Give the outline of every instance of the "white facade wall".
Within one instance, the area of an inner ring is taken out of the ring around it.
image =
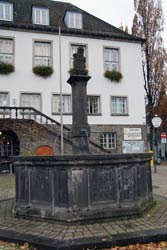
[[[63,94],[71,93],[71,87],[67,82],[69,77],[70,61],[70,43],[86,44],[88,49],[88,68],[89,74],[92,78],[88,81],[87,92],[88,95],[99,95],[101,98],[101,111],[102,115],[98,116],[89,116],[87,121],[91,124],[134,124],[145,124],[144,84],[141,61],[141,44],[132,42],[128,42],[85,38],[68,36],[61,36],[62,60],[62,72]],[[58,35],[34,33],[32,32],[27,32],[4,30],[0,29],[0,37],[12,37],[15,41],[15,72],[6,76],[0,75],[0,92],[4,91],[10,93],[10,105],[13,106],[12,99],[17,99],[16,106],[20,106],[20,95],[22,92],[37,93],[41,93],[42,101],[41,111],[59,122],[59,115],[52,115],[51,104],[52,98],[52,93],[59,93],[60,89],[59,78],[60,80],[59,69],[59,39]],[[33,40],[48,40],[53,42],[53,64],[54,72],[51,77],[45,79],[36,75],[32,72],[33,62]],[[113,82],[104,77],[104,61],[103,48],[106,47],[115,47],[120,49],[120,70],[124,78],[119,83]],[[128,116],[111,116],[111,106],[110,102],[111,96],[128,96]],[[71,124],[71,115],[64,115],[63,120],[65,124]]]

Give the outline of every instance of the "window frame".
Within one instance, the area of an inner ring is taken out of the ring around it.
[[[67,11],[65,17],[65,19],[64,20],[67,27],[73,29],[83,29],[83,14],[81,12],[73,11]],[[76,20],[78,14],[79,18],[79,25],[77,25],[77,21]],[[71,19],[73,19],[73,25],[70,24],[72,23]]]
[[[53,41],[51,40],[34,39],[33,40],[33,45],[31,46],[33,46],[32,63],[33,67],[38,66],[44,66],[42,65],[36,65],[35,62],[35,43],[44,43],[42,44],[46,43],[50,44],[50,65],[47,66],[52,67],[53,67]]]
[[[69,69],[72,69],[73,68],[73,64],[72,51],[72,46],[81,47],[79,46],[85,47],[85,55],[86,61],[85,66],[86,64],[86,70],[88,70],[88,44],[82,43],[70,43],[69,46]]]
[[[4,105],[0,105],[1,106],[9,106],[10,100],[10,93],[7,91],[0,91],[0,96],[2,94],[6,94],[7,96],[7,103]]]
[[[122,96],[118,95],[120,96],[110,96],[110,102],[111,116],[128,116],[129,115],[128,104],[128,96]],[[118,98],[116,99],[120,98],[124,98],[126,101],[126,110],[125,111],[127,112],[123,113],[117,113],[113,112],[112,103],[112,98]]]
[[[54,96],[58,96],[60,101],[60,93],[52,93],[51,103],[52,111],[52,115],[60,115],[60,112],[58,112],[54,111],[53,100],[54,102]],[[71,101],[70,99],[71,108],[70,106],[71,110],[70,112],[64,112],[64,109],[63,111],[63,115],[72,115],[72,95],[68,93],[69,94],[64,93],[63,92],[62,97],[66,97],[66,96],[70,97]]]
[[[39,112],[42,112],[42,93],[38,92],[20,92],[20,100],[19,104],[20,102],[20,107],[26,107],[22,105],[22,96],[25,95],[39,95],[40,97],[40,109],[39,110],[37,109]],[[30,105],[31,106],[27,106],[27,107],[31,107],[34,108],[34,107]],[[26,111],[25,112],[26,114]]]
[[[103,60],[104,68],[104,72],[108,71],[112,71],[113,69],[112,70],[108,70],[106,67],[105,52],[106,49],[113,50],[117,50],[118,52],[118,59],[117,66],[118,64],[117,69],[116,71],[119,71],[117,72],[121,71],[121,63],[119,62],[121,62],[120,58],[121,60],[120,53],[120,48],[118,47],[111,46],[113,47],[108,46],[104,46],[103,49]],[[112,62],[110,63],[115,63],[113,62]]]
[[[50,12],[48,7],[34,6],[32,8],[32,23],[36,25],[43,25],[47,26],[50,25]],[[42,15],[42,10],[46,10],[46,23],[43,22],[43,18],[41,17]],[[40,21],[38,24],[37,19],[37,15],[36,11],[39,10],[40,12]]]
[[[88,107],[87,110],[87,114],[90,116],[97,116],[101,115],[101,96],[99,95],[87,95],[87,105],[89,105],[88,100],[88,98],[98,98],[98,113],[90,113],[89,111],[89,107],[87,106]]]
[[[11,21],[12,23],[13,19],[13,3],[9,2],[6,2],[2,1],[1,3],[0,1],[0,6],[1,4],[3,9],[2,12],[3,17],[2,20],[0,17],[0,20],[5,21]],[[4,9],[5,7],[5,5],[9,7],[10,7],[10,11],[8,12],[10,12],[9,16],[11,17],[7,19],[8,18],[4,18],[6,15],[4,14],[6,14]]]
[[[0,96],[2,94],[6,94],[7,96],[7,103],[4,105],[0,105],[0,106],[5,107],[10,105],[10,93],[7,91],[0,91]],[[10,110],[5,110],[5,111],[2,109],[0,109],[0,114],[9,114],[10,112]]]
[[[100,146],[105,149],[110,150],[115,150],[117,147],[117,133],[115,132],[103,132],[101,133],[100,134]],[[113,135],[115,137],[112,139],[112,138],[110,139],[109,136],[109,135]],[[111,140],[112,143],[110,143],[111,145],[109,148],[109,139]],[[103,137],[107,136],[107,137],[106,139]],[[106,142],[107,143],[103,142],[106,140]],[[113,140],[115,141],[113,142],[112,142],[112,140]],[[106,144],[106,145],[105,147],[104,144]],[[115,146],[112,146],[113,145]]]
[[[0,36],[0,39],[5,40],[11,40],[13,42],[12,47],[12,55],[11,53],[12,57],[11,63],[7,62],[2,60],[2,62],[12,64],[14,67],[15,63],[15,38],[13,37],[4,36]],[[0,53],[1,54],[5,54],[3,55],[8,54],[10,55],[10,53]]]

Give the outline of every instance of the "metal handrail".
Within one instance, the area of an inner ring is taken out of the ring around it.
[[[32,107],[24,107],[6,106],[0,106],[0,118],[5,118],[22,119],[31,119],[37,121],[38,116],[40,117],[39,122],[40,123],[44,124],[42,118],[46,119],[45,120],[45,124],[55,124],[59,126],[61,124],[52,118],[43,113],[36,109]],[[68,127],[64,126],[64,127],[67,131],[71,131],[70,130]]]

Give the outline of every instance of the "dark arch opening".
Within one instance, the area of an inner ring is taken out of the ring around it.
[[[19,155],[20,151],[20,144],[17,135],[11,130],[0,130],[0,157],[5,157]]]

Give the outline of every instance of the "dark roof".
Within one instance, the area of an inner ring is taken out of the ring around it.
[[[14,7],[14,21],[12,22],[4,21],[0,21],[0,27],[3,28],[13,29],[32,30],[38,32],[47,32],[58,33],[58,27],[61,26],[61,30],[63,34],[79,36],[100,38],[107,39],[114,39],[134,41],[142,43],[144,39],[130,35],[100,19],[90,14],[75,6],[70,3],[56,1],[44,0],[0,0],[0,1],[5,2],[9,2],[13,3]],[[32,6],[36,6],[47,7],[49,8],[50,18],[50,26],[32,24]],[[82,13],[83,17],[83,29],[75,29],[69,28],[65,25],[64,18],[66,11],[78,11]]]

